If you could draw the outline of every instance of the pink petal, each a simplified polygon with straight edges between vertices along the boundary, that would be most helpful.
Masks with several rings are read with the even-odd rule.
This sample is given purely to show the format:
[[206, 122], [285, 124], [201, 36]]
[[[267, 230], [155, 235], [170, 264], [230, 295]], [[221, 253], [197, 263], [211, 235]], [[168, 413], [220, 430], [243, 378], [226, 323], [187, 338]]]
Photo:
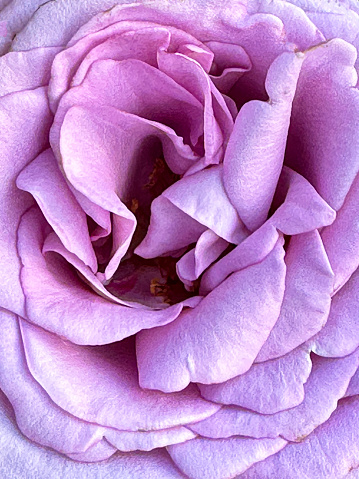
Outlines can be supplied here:
[[256, 363], [275, 358], [287, 353], [306, 341], [319, 331], [327, 320], [331, 303], [331, 296], [333, 285], [333, 273], [321, 240], [317, 230], [309, 233], [292, 236], [287, 250], [285, 259], [287, 268], [286, 283], [285, 291], [280, 315], [267, 340], [256, 359]]
[[332, 300], [332, 304], [328, 320], [315, 339], [313, 347], [313, 351], [320, 355], [328, 357], [340, 357], [345, 356], [353, 352], [359, 345], [359, 325], [357, 320], [358, 302], [359, 271], [358, 269], [340, 291], [336, 293]]
[[92, 247], [89, 235], [86, 216], [69, 189], [63, 176], [58, 166], [52, 151], [48, 149], [31, 162], [19, 175], [16, 183], [19, 188], [32, 194], [50, 225], [51, 225], [60, 238], [66, 248], [72, 253], [78, 256], [85, 264], [91, 268], [93, 272], [97, 272], [97, 263], [94, 251]]
[[254, 464], [265, 459], [281, 450], [288, 443], [281, 438], [273, 439], [262, 439], [258, 440], [247, 438], [235, 437], [228, 439], [216, 440], [204, 438], [198, 438], [180, 445], [169, 446], [168, 450], [172, 459], [182, 472], [192, 479], [230, 479], [236, 477], [241, 474]]
[[285, 166], [281, 173], [276, 194], [274, 199], [274, 203], [279, 203], [284, 202], [278, 208], [268, 222], [272, 224], [286, 235], [294, 235], [311, 231], [329, 225], [335, 220], [336, 214], [334, 210], [328, 205], [308, 181], [296, 172]]
[[72, 106], [84, 106], [88, 109], [104, 106], [111, 106], [115, 108], [170, 127], [180, 136], [184, 138], [184, 142], [196, 144], [199, 138], [203, 133], [203, 106], [194, 96], [158, 69], [137, 60], [116, 61], [112, 60], [100, 60], [92, 64], [82, 84], [73, 88], [64, 95], [59, 105], [50, 136], [51, 144], [58, 161], [60, 157], [59, 145], [61, 127], [65, 115]]
[[352, 396], [359, 395], [359, 369], [357, 369], [355, 373], [352, 377], [349, 384], [345, 394], [344, 397], [348, 397]]
[[102, 438], [104, 428], [84, 422], [75, 417], [71, 416], [57, 406], [31, 375], [27, 367], [19, 326], [16, 316], [11, 313], [1, 310], [1, 316], [2, 330], [7, 340], [0, 343], [1, 369], [1, 388], [6, 394], [15, 410], [17, 424], [22, 432], [31, 440], [44, 446], [51, 447], [63, 453], [77, 453], [84, 452]]
[[193, 281], [199, 278], [203, 271], [215, 261], [218, 259], [218, 258], [228, 246], [228, 242], [227, 242], [208, 229], [200, 236], [195, 247], [187, 253], [183, 255], [176, 265], [177, 274], [183, 283], [191, 287]]
[[334, 286], [334, 293], [340, 289], [346, 282], [359, 265], [359, 222], [357, 221], [359, 210], [359, 176], [357, 176], [352, 185], [343, 205], [338, 212], [336, 220], [329, 226], [324, 229], [321, 234], [327, 254], [335, 275]]
[[274, 200], [278, 208], [275, 212], [263, 226], [251, 235], [236, 248], [215, 264], [205, 274], [201, 283], [201, 292], [207, 292], [217, 286], [231, 273], [261, 260], [273, 246], [278, 237], [277, 229], [286, 235], [296, 235], [314, 230], [330, 224], [335, 220], [335, 211], [321, 198], [308, 181], [289, 168], [284, 167], [281, 174]]
[[[162, 195], [169, 200], [173, 204], [192, 218], [209, 228], [220, 237], [232, 243], [237, 244], [241, 242], [248, 234], [235, 209], [231, 203], [223, 187], [223, 167], [219, 165], [183, 178], [164, 191]], [[191, 192], [190, 196], [187, 191]]]
[[61, 49], [57, 47], [50, 47], [31, 50], [23, 52], [10, 52], [0, 57], [0, 76], [2, 80], [0, 87], [0, 96], [23, 90], [28, 90], [48, 85], [50, 78], [51, 65], [55, 56]]
[[21, 216], [33, 203], [32, 197], [27, 193], [19, 191], [15, 183], [16, 178], [22, 169], [47, 146], [48, 134], [52, 117], [48, 107], [45, 88], [11, 94], [0, 99], [0, 124], [2, 135], [0, 142], [0, 175], [2, 179], [2, 184], [0, 197], [1, 203], [0, 240], [0, 266], [2, 273], [0, 290], [1, 306], [24, 316], [24, 299], [19, 280], [20, 264], [16, 248], [16, 231]]
[[270, 98], [268, 103], [253, 101], [243, 106], [238, 115], [235, 123], [235, 127], [227, 148], [224, 161], [224, 183], [226, 190], [240, 217], [248, 228], [253, 231], [263, 224], [267, 217], [282, 167], [291, 113], [291, 108], [297, 81], [304, 58], [304, 54], [284, 53], [275, 60], [269, 69], [266, 82], [266, 89]]
[[300, 347], [277, 359], [254, 365], [245, 373], [221, 384], [199, 385], [202, 396], [209, 400], [223, 404], [233, 404], [263, 414], [273, 414], [299, 405], [304, 400], [304, 391], [303, 386], [309, 376], [312, 366], [309, 354], [308, 348]]
[[338, 407], [329, 420], [319, 427], [307, 438], [299, 444], [289, 444], [281, 451], [265, 460], [256, 464], [245, 473], [241, 479], [269, 479], [282, 478], [301, 479], [305, 477], [319, 479], [330, 479], [357, 478], [357, 474], [346, 474], [353, 469], [359, 466], [358, 456], [359, 458], [358, 416], [359, 398], [351, 398], [350, 400], [340, 401]]
[[243, 74], [251, 69], [251, 62], [247, 54], [243, 48], [235, 44], [211, 41], [206, 43], [206, 45], [214, 54], [214, 64], [213, 64], [210, 77], [215, 86], [223, 93], [229, 93], [232, 87]]
[[88, 347], [76, 345], [21, 320], [21, 329], [27, 362], [30, 372], [58, 406], [73, 415], [89, 422], [126, 431], [155, 431], [198, 421], [215, 413], [220, 407], [202, 399], [196, 387], [191, 385], [184, 391], [167, 395], [158, 391], [143, 391], [138, 384], [134, 343], [131, 339], [123, 342], [97, 347]]
[[[153, 201], [151, 207], [151, 222], [146, 236], [141, 244], [136, 248], [136, 254], [145, 257], [155, 257], [181, 248], [195, 242], [206, 229], [205, 227], [209, 228], [219, 237], [236, 244], [240, 243], [247, 236], [247, 231], [225, 193], [222, 180], [222, 166], [215, 166], [191, 175], [186, 176], [172, 185]], [[192, 195], [187, 195], [190, 190]]]
[[57, 254], [47, 253], [46, 258], [41, 254], [46, 232], [46, 225], [37, 210], [32, 209], [23, 216], [18, 233], [18, 244], [19, 252], [23, 266], [21, 273], [21, 280], [26, 298], [26, 306], [27, 318], [32, 322], [76, 343], [83, 344], [105, 344], [120, 340], [134, 334], [144, 327], [149, 328], [171, 321], [178, 316], [184, 305], [190, 306], [197, 303], [198, 299], [194, 297], [187, 301], [172, 306], [164, 310], [154, 311], [149, 310], [145, 307], [135, 309], [117, 304], [96, 294], [90, 290]]
[[215, 438], [222, 438], [239, 435], [261, 438], [266, 437], [273, 438], [280, 436], [290, 441], [300, 441], [309, 434], [319, 425], [325, 422], [336, 409], [338, 400], [344, 396], [351, 378], [358, 367], [359, 361], [359, 349], [352, 354], [342, 359], [330, 359], [317, 356], [312, 357], [313, 367], [308, 380], [304, 386], [305, 395], [302, 403], [296, 407], [270, 415], [262, 415], [235, 407], [225, 406], [213, 416], [199, 423], [190, 426], [191, 430], [205, 436]]
[[296, 2], [291, 2], [291, 3], [280, 0], [263, 0], [265, 1], [253, 2], [252, 9], [257, 13], [265, 13], [274, 15], [280, 19], [283, 23], [286, 36], [289, 42], [295, 43], [300, 50], [305, 50], [325, 40], [323, 34], [318, 30], [318, 26], [316, 22], [313, 23], [299, 5], [297, 7]]
[[36, 478], [48, 477], [49, 470], [57, 477], [79, 477], [94, 478], [100, 475], [107, 475], [115, 479], [140, 479], [156, 474], [157, 479], [185, 479], [175, 466], [164, 449], [158, 449], [149, 453], [117, 453], [105, 462], [89, 464], [73, 461], [47, 448], [42, 448], [26, 439], [18, 430], [6, 413], [8, 402], [0, 391], [0, 426], [2, 443], [1, 466], [1, 471], [7, 478], [14, 474], [23, 475], [24, 471], [29, 471], [29, 465]]
[[0, 37], [0, 56], [7, 52], [11, 44], [13, 38], [26, 24], [39, 7], [42, 0], [30, 0], [24, 3], [20, 0], [14, 0], [8, 3], [1, 8], [0, 17], [0, 22], [6, 22], [7, 35], [3, 37]]
[[135, 253], [144, 258], [152, 258], [166, 254], [180, 249], [187, 246], [192, 243], [197, 241], [200, 236], [207, 228], [198, 222], [178, 208], [170, 201], [162, 195], [154, 200], [151, 205], [151, 221], [146, 236], [139, 246], [135, 249]]
[[190, 381], [205, 383], [222, 382], [247, 371], [250, 367], [278, 317], [284, 290], [285, 269], [282, 245], [280, 241], [262, 262], [235, 273], [203, 299], [201, 303], [192, 310], [184, 311], [171, 325], [144, 331], [137, 335], [137, 355], [141, 387], [161, 390], [167, 392], [180, 390], [186, 387]]
[[[357, 74], [353, 66], [357, 55], [355, 48], [342, 40], [335, 39], [318, 46], [307, 53], [298, 82], [296, 95], [293, 102], [291, 125], [289, 132], [286, 156], [286, 164], [302, 175], [307, 179], [330, 206], [337, 210], [341, 207], [353, 181], [359, 169], [357, 154], [359, 147], [359, 136], [358, 132], [359, 118], [359, 91], [352, 87], [357, 84]], [[327, 134], [333, 132], [332, 136]]]

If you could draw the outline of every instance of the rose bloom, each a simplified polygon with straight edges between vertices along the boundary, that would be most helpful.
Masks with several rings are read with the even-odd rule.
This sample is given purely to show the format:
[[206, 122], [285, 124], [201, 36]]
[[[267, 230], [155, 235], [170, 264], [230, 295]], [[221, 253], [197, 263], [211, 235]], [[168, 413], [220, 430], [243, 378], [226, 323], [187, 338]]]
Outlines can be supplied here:
[[354, 478], [359, 464], [359, 176], [359, 95], [358, 88], [359, 6], [356, 0], [194, 1], [114, 4], [114, 0], [60, 0], [45, 2], [1, 1], [0, 21], [6, 23], [7, 33], [1, 40], [0, 75], [1, 233], [0, 344], [1, 478], [131, 478], [252, 479]]

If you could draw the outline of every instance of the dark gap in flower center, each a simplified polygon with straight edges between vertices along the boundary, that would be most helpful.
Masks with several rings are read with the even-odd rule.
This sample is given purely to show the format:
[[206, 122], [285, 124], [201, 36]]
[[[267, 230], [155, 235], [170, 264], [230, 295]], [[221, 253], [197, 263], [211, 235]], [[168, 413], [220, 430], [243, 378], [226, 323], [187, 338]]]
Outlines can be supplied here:
[[179, 258], [170, 256], [145, 259], [133, 253], [135, 248], [141, 243], [147, 232], [150, 221], [151, 204], [154, 199], [161, 195], [163, 191], [180, 179], [180, 175], [174, 173], [168, 166], [164, 158], [162, 147], [156, 140], [150, 139], [145, 145], [151, 152], [150, 159], [142, 144], [137, 157], [143, 160], [135, 162], [136, 169], [129, 172], [129, 180], [125, 194], [120, 198], [135, 216], [137, 221], [137, 226], [128, 250], [121, 262], [110, 283], [105, 286], [113, 295], [127, 301], [134, 301], [155, 308], [161, 308], [180, 302], [189, 297], [195, 295], [199, 290], [188, 292], [176, 272], [176, 264]]

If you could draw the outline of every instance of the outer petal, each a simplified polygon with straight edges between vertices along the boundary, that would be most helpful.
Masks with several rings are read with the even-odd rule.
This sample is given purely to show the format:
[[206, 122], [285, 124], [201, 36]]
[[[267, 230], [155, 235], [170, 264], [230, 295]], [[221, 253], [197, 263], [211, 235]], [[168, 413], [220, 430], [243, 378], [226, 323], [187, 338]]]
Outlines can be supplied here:
[[247, 373], [220, 384], [206, 385], [199, 385], [202, 396], [209, 400], [223, 404], [232, 404], [264, 414], [273, 414], [299, 405], [304, 400], [304, 391], [303, 386], [309, 376], [312, 366], [308, 348], [301, 347], [278, 359], [269, 361], [259, 364], [254, 364]]
[[327, 320], [331, 304], [331, 295], [333, 287], [333, 273], [321, 240], [317, 231], [300, 235], [292, 236], [285, 258], [287, 267], [286, 286], [280, 315], [267, 340], [256, 358], [256, 362], [266, 361], [287, 353], [310, 338], [320, 330]]
[[262, 415], [234, 407], [225, 406], [217, 413], [208, 419], [189, 427], [194, 431], [202, 435], [213, 438], [228, 437], [238, 434], [257, 438], [270, 437], [274, 438], [280, 436], [290, 441], [300, 441], [310, 433], [320, 424], [324, 423], [336, 409], [338, 400], [344, 396], [349, 383], [359, 365], [359, 349], [352, 354], [342, 359], [329, 359], [316, 356], [312, 358], [313, 368], [308, 380], [304, 387], [305, 391], [304, 401], [297, 407], [270, 415]]
[[[18, 245], [23, 267], [21, 274], [21, 279], [26, 298], [26, 306], [27, 318], [48, 330], [79, 344], [105, 344], [120, 340], [134, 334], [143, 327], [153, 327], [170, 321], [177, 317], [184, 305], [180, 303], [160, 311], [151, 311], [144, 307], [139, 309], [122, 306], [97, 295], [87, 287], [62, 259], [55, 254], [48, 253], [45, 258], [42, 254], [42, 249], [45, 238], [45, 224], [39, 212], [35, 210], [31, 210], [24, 215], [19, 228], [19, 238]], [[196, 298], [191, 298], [188, 304], [193, 304], [193, 299], [197, 302]]]
[[251, 235], [236, 248], [211, 267], [202, 279], [201, 286], [202, 293], [212, 289], [222, 282], [228, 275], [237, 270], [259, 261], [272, 247], [278, 236], [277, 229], [286, 235], [296, 235], [312, 231], [332, 223], [335, 218], [335, 213], [307, 181], [302, 176], [284, 166], [274, 200], [274, 202], [278, 208], [265, 224]]
[[359, 223], [357, 219], [359, 214], [359, 174], [354, 181], [342, 207], [338, 212], [336, 220], [322, 231], [322, 237], [324, 246], [335, 275], [334, 286], [334, 293], [340, 289], [346, 282], [359, 265]]
[[137, 353], [140, 383], [142, 387], [158, 389], [168, 392], [181, 390], [187, 386], [190, 381], [206, 383], [221, 382], [247, 371], [250, 367], [261, 346], [266, 339], [278, 316], [284, 290], [285, 269], [282, 245], [280, 240], [270, 254], [260, 263], [233, 274], [221, 285], [206, 296], [196, 308], [183, 312], [172, 325], [144, 331], [137, 335]]
[[52, 62], [55, 56], [61, 49], [57, 47], [51, 47], [36, 49], [24, 52], [11, 52], [0, 57], [0, 75], [1, 79], [0, 92], [1, 96], [18, 91], [32, 89], [42, 86], [48, 85], [50, 78], [50, 71]]
[[329, 479], [358, 478], [353, 470], [353, 474], [347, 475], [352, 469], [359, 467], [359, 435], [358, 418], [359, 398], [356, 397], [340, 402], [337, 409], [329, 419], [301, 443], [287, 445], [283, 450], [264, 461], [256, 464], [241, 476], [241, 479], [275, 479], [279, 477], [295, 479], [311, 478], [320, 479]]
[[76, 462], [46, 448], [42, 448], [26, 439], [18, 430], [11, 420], [11, 415], [6, 412], [11, 407], [4, 396], [0, 391], [0, 444], [1, 450], [0, 473], [3, 477], [23, 477], [25, 470], [27, 479], [48, 479], [50, 470], [55, 477], [61, 477], [89, 479], [97, 479], [105, 474], [115, 479], [143, 479], [143, 477], [155, 477], [159, 479], [184, 479], [184, 477], [174, 465], [167, 453], [162, 449], [158, 449], [149, 453], [118, 453], [105, 462], [91, 464]]
[[358, 304], [358, 300], [359, 270], [357, 270], [341, 290], [333, 297], [331, 310], [326, 324], [316, 337], [313, 346], [313, 351], [320, 355], [328, 357], [341, 357], [351, 353], [359, 346], [359, 327], [357, 318]]
[[[286, 155], [286, 163], [296, 171], [306, 177], [323, 198], [337, 211], [341, 206], [359, 169], [358, 153], [359, 147], [359, 91], [353, 87], [357, 84], [357, 74], [353, 65], [357, 55], [356, 48], [340, 39], [335, 39], [316, 47], [307, 53], [298, 82], [296, 95], [293, 102], [291, 124], [289, 131]], [[327, 132], [334, 132], [330, 136]]]
[[20, 323], [27, 363], [30, 371], [56, 404], [69, 413], [89, 422], [127, 431], [151, 431], [163, 429], [198, 421], [215, 413], [221, 406], [202, 400], [195, 386], [191, 385], [186, 391], [170, 394], [166, 394], [156, 391], [144, 391], [138, 385], [135, 350], [133, 339], [95, 348], [75, 345], [30, 324], [23, 321]]
[[16, 230], [22, 214], [33, 202], [31, 196], [27, 193], [19, 191], [15, 183], [16, 177], [23, 168], [47, 146], [49, 129], [52, 117], [48, 107], [45, 88], [39, 88], [32, 91], [24, 91], [3, 97], [0, 101], [0, 123], [1, 127], [0, 154], [0, 175], [2, 179], [2, 183], [0, 200], [1, 204], [0, 233], [1, 237], [0, 246], [0, 258], [1, 282], [0, 305], [19, 314], [24, 315], [23, 295], [19, 281], [20, 263], [16, 249]]
[[168, 450], [175, 464], [191, 479], [230, 479], [243, 472], [254, 464], [265, 459], [281, 450], [286, 445], [286, 441], [280, 438], [274, 439], [264, 439], [256, 440], [248, 438], [235, 437], [230, 439], [218, 440], [203, 438], [194, 439], [182, 445], [169, 446]]
[[65, 179], [60, 171], [52, 151], [48, 149], [40, 155], [23, 170], [18, 177], [16, 183], [19, 188], [32, 194], [50, 225], [51, 225], [62, 241], [65, 247], [72, 253], [77, 255], [85, 264], [91, 268], [93, 272], [97, 272], [97, 263], [94, 251], [91, 244], [87, 223], [86, 215], [77, 202], [67, 185]]
[[231, 201], [236, 208], [239, 215], [249, 229], [253, 231], [263, 224], [267, 217], [282, 167], [291, 113], [291, 108], [297, 81], [304, 58], [304, 54], [284, 53], [275, 60], [268, 71], [266, 86], [270, 99], [268, 103], [253, 101], [246, 104], [242, 107], [236, 119], [235, 127], [227, 148], [224, 161], [224, 185]]

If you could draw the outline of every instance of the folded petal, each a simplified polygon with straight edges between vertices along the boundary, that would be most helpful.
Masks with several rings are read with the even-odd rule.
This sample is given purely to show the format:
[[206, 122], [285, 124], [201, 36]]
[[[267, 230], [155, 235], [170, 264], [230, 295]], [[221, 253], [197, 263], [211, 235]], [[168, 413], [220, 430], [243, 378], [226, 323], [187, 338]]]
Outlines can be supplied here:
[[[184, 177], [171, 186], [152, 202], [151, 209], [151, 222], [146, 236], [141, 244], [137, 247], [136, 254], [145, 257], [153, 257], [179, 249], [196, 241], [204, 231], [208, 228], [221, 238], [229, 242], [238, 244], [246, 237], [247, 231], [229, 200], [224, 190], [222, 178], [222, 166], [219, 165]], [[191, 191], [190, 196], [187, 191]]]
[[65, 115], [72, 106], [86, 106], [89, 110], [98, 106], [110, 106], [155, 122], [161, 123], [173, 129], [177, 134], [183, 138], [186, 144], [196, 144], [199, 138], [203, 133], [203, 105], [189, 92], [165, 74], [152, 66], [135, 59], [122, 60], [124, 61], [104, 60], [98, 60], [92, 64], [84, 80], [80, 85], [69, 90], [62, 98], [57, 110], [50, 136], [51, 144], [56, 157], [60, 161], [60, 154], [59, 147], [61, 126]]
[[[48, 233], [46, 223], [37, 209], [32, 209], [23, 216], [18, 233], [18, 244], [19, 252], [23, 266], [21, 273], [21, 280], [26, 298], [26, 316], [30, 321], [78, 344], [103, 344], [115, 342], [134, 334], [143, 327], [151, 328], [156, 325], [163, 324], [176, 318], [187, 301], [171, 306], [164, 310], [150, 310], [143, 306], [135, 308], [124, 306], [115, 303], [98, 295], [86, 285], [61, 257], [54, 253], [47, 253], [45, 258], [42, 253], [43, 244]], [[197, 302], [197, 298], [189, 298], [193, 301]], [[193, 304], [189, 301], [188, 305]]]
[[21, 320], [21, 328], [27, 364], [31, 373], [58, 406], [73, 415], [89, 422], [127, 431], [153, 431], [198, 421], [215, 413], [221, 407], [202, 399], [196, 387], [192, 385], [182, 392], [167, 394], [157, 391], [143, 391], [138, 384], [135, 349], [133, 339], [99, 347], [88, 347], [76, 345]]
[[0, 96], [19, 91], [33, 89], [42, 86], [49, 85], [51, 65], [55, 55], [61, 50], [58, 46], [31, 50], [23, 52], [10, 52], [0, 57], [0, 76], [2, 80], [0, 88]]
[[205, 43], [214, 54], [214, 58], [211, 71], [210, 69], [210, 78], [219, 91], [226, 94], [229, 93], [232, 87], [243, 74], [251, 69], [251, 62], [246, 52], [241, 46], [231, 43], [210, 41]]
[[289, 130], [286, 157], [286, 164], [305, 177], [331, 207], [337, 210], [341, 207], [353, 181], [359, 170], [358, 154], [359, 144], [359, 91], [353, 87], [357, 84], [357, 74], [354, 67], [357, 54], [356, 49], [351, 45], [340, 39], [334, 39], [326, 43], [321, 44], [306, 53], [298, 83], [292, 109], [291, 125]]
[[359, 175], [357, 175], [343, 204], [337, 214], [336, 220], [329, 226], [324, 229], [321, 234], [324, 246], [335, 275], [334, 284], [334, 293], [342, 287], [359, 266], [359, 223], [357, 220], [359, 212]]
[[294, 235], [314, 230], [329, 225], [335, 220], [336, 214], [334, 210], [323, 199], [307, 180], [295, 171], [285, 166], [281, 173], [276, 193], [274, 199], [274, 203], [278, 208], [270, 218], [268, 222], [272, 224], [286, 235]]
[[16, 249], [16, 232], [21, 215], [33, 204], [33, 199], [28, 193], [20, 191], [15, 184], [16, 178], [22, 169], [43, 150], [47, 147], [49, 130], [52, 119], [48, 106], [45, 88], [41, 87], [34, 90], [15, 93], [4, 97], [0, 99], [0, 124], [2, 133], [0, 143], [0, 175], [2, 179], [1, 195], [0, 246], [0, 268], [2, 272], [0, 283], [0, 305], [19, 314], [24, 315], [24, 299], [19, 279], [20, 263]]
[[252, 2], [250, 8], [257, 13], [265, 13], [274, 15], [282, 20], [288, 41], [295, 43], [300, 50], [305, 50], [325, 40], [325, 38], [322, 33], [318, 30], [318, 24], [310, 20], [309, 15], [299, 6], [300, 2], [288, 2], [281, 0], [266, 0], [258, 2]]
[[312, 357], [313, 368], [308, 380], [304, 386], [305, 395], [302, 403], [296, 407], [269, 415], [258, 414], [232, 406], [225, 406], [218, 412], [211, 417], [199, 423], [189, 426], [191, 430], [201, 435], [214, 438], [223, 438], [238, 435], [248, 436], [256, 438], [274, 438], [279, 436], [290, 441], [301, 441], [319, 425], [325, 422], [336, 409], [338, 400], [344, 396], [351, 378], [357, 369], [359, 362], [359, 349], [352, 354], [342, 359], [330, 359], [317, 356]]
[[340, 357], [345, 356], [353, 352], [359, 345], [359, 327], [357, 319], [358, 301], [359, 271], [358, 269], [351, 277], [347, 283], [338, 291], [332, 299], [332, 303], [328, 319], [325, 325], [314, 339], [313, 351], [322, 356], [331, 357]]
[[217, 236], [213, 231], [208, 229], [200, 236], [195, 247], [187, 253], [183, 255], [176, 265], [177, 274], [183, 283], [189, 286], [202, 274], [205, 269], [218, 259], [218, 258], [228, 246], [228, 242]]
[[166, 392], [182, 390], [192, 381], [204, 383], [222, 382], [247, 371], [250, 367], [278, 317], [284, 290], [285, 267], [283, 257], [284, 251], [280, 240], [270, 253], [262, 262], [235, 273], [204, 298], [199, 305], [192, 310], [184, 311], [171, 325], [144, 331], [137, 335], [137, 355], [140, 381], [141, 387], [161, 390]]
[[296, 85], [303, 61], [304, 54], [284, 53], [275, 60], [269, 69], [266, 81], [266, 89], [270, 98], [268, 103], [253, 101], [246, 104], [242, 107], [236, 119], [235, 126], [227, 148], [224, 160], [224, 184], [227, 192], [240, 217], [248, 228], [253, 231], [262, 225], [266, 219], [269, 211], [282, 167], [291, 113], [292, 101], [295, 93]]
[[78, 477], [95, 478], [106, 473], [115, 479], [141, 479], [154, 473], [158, 479], [183, 479], [184, 477], [178, 470], [164, 449], [158, 449], [149, 453], [118, 453], [104, 462], [88, 464], [74, 461], [46, 448], [40, 447], [36, 444], [27, 440], [13, 423], [7, 413], [8, 400], [0, 391], [0, 422], [2, 454], [1, 470], [5, 475], [14, 474], [23, 475], [24, 470], [29, 471], [29, 463], [35, 478], [47, 477], [50, 470], [57, 477]]
[[50, 447], [64, 453], [79, 453], [84, 452], [102, 438], [104, 428], [84, 422], [68, 414], [56, 405], [31, 375], [27, 367], [18, 321], [14, 314], [1, 310], [1, 321], [3, 333], [6, 337], [6, 341], [2, 341], [0, 345], [1, 367], [1, 388], [9, 399], [14, 409], [17, 423], [23, 434], [36, 443]]
[[235, 437], [227, 439], [217, 440], [202, 438], [198, 438], [181, 445], [168, 446], [170, 456], [179, 469], [191, 479], [228, 479], [236, 477], [241, 474], [254, 464], [265, 459], [281, 450], [288, 443], [281, 438], [273, 439], [262, 439], [258, 440], [247, 438]]
[[317, 231], [292, 236], [286, 253], [285, 260], [287, 268], [285, 292], [279, 317], [263, 347], [256, 358], [256, 362], [260, 362], [275, 358], [287, 353], [306, 341], [320, 331], [327, 320], [331, 304], [331, 296], [333, 285], [333, 273], [320, 237]]
[[331, 224], [335, 218], [335, 211], [321, 198], [308, 181], [291, 169], [284, 167], [282, 171], [274, 199], [274, 203], [277, 209], [264, 225], [247, 238], [236, 248], [209, 269], [202, 279], [201, 288], [203, 292], [212, 289], [223, 281], [228, 275], [237, 270], [261, 260], [273, 246], [278, 237], [277, 229], [285, 235], [296, 235], [314, 230]]
[[357, 478], [356, 474], [352, 475], [348, 473], [359, 466], [358, 456], [359, 458], [358, 416], [359, 398], [355, 397], [348, 400], [340, 401], [336, 410], [329, 419], [302, 442], [298, 444], [289, 444], [279, 452], [265, 460], [257, 463], [244, 473], [241, 479], [274, 479], [280, 477], [287, 477], [293, 479], [301, 479], [305, 477], [320, 479], [332, 479]]
[[277, 359], [254, 365], [245, 373], [221, 384], [199, 385], [202, 396], [209, 400], [223, 404], [233, 404], [263, 414], [273, 414], [299, 405], [304, 399], [304, 385], [308, 378], [312, 367], [308, 348], [301, 347]]
[[86, 216], [67, 185], [65, 180], [59, 168], [51, 149], [48, 149], [31, 162], [19, 175], [16, 183], [19, 188], [32, 194], [47, 220], [59, 237], [66, 248], [72, 253], [78, 256], [85, 264], [91, 268], [93, 272], [97, 272], [97, 263], [94, 251], [92, 247], [89, 235]]

